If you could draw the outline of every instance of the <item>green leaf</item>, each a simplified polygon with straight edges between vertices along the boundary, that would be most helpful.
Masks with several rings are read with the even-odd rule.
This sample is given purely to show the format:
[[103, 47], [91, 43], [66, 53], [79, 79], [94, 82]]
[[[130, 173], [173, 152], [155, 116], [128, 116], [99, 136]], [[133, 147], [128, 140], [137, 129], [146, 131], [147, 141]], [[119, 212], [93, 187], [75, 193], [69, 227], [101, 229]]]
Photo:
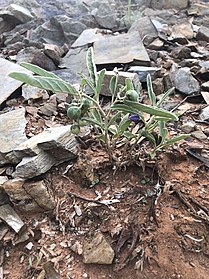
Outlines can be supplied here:
[[128, 139], [131, 140], [131, 139], [136, 137], [137, 136], [133, 134], [129, 131], [124, 131], [123, 136], [124, 136]]
[[24, 83], [28, 84], [32, 86], [47, 90], [49, 90], [53, 92], [58, 92], [67, 93], [73, 95], [77, 95], [78, 93], [76, 89], [71, 84], [64, 81], [63, 80], [50, 77], [42, 77], [29, 75], [24, 73], [17, 72], [13, 72], [9, 74], [9, 76]]
[[191, 135], [189, 134], [182, 134], [178, 136], [176, 136], [174, 137], [165, 141], [162, 145], [164, 147], [171, 145], [172, 145], [177, 142], [181, 140], [189, 137]]
[[101, 91], [103, 84], [106, 71], [104, 68], [103, 71], [102, 69], [98, 75], [98, 78], [96, 84], [96, 94], [99, 95]]
[[95, 88], [96, 88], [97, 80], [97, 70], [94, 62], [94, 58], [93, 47], [90, 47], [87, 52], [86, 61], [87, 66], [89, 73], [90, 76]]
[[115, 104], [111, 106], [111, 110], [120, 111], [124, 113], [133, 113], [138, 114], [139, 112], [139, 110], [134, 108], [132, 108], [129, 106], [125, 104], [121, 104], [123, 103], [119, 104]]
[[109, 89], [111, 93], [112, 97], [114, 97], [116, 92], [117, 87], [118, 77], [119, 76], [116, 75], [112, 76], [112, 77], [109, 84]]
[[132, 121], [128, 118], [129, 114], [126, 114], [121, 120], [120, 124], [118, 125], [118, 129], [116, 130], [118, 130], [117, 134], [120, 135], [122, 135], [127, 129], [130, 125]]
[[145, 130], [144, 129], [141, 133], [141, 135], [148, 139], [155, 147], [156, 145], [156, 140], [154, 136], [152, 134]]
[[175, 89], [174, 87], [168, 90], [168, 91], [164, 93], [160, 100], [157, 102], [156, 106], [158, 107], [166, 100], [168, 96], [172, 94]]
[[34, 65], [30, 63], [23, 62], [19, 64], [21, 65], [21, 66], [40, 76], [47, 77], [55, 78], [57, 79], [61, 79], [58, 76], [53, 73], [50, 72], [45, 70], [42, 68], [36, 65]]
[[88, 80], [86, 76], [81, 73], [80, 75], [82, 78], [82, 86], [88, 85], [90, 89], [91, 89], [93, 94], [95, 94], [96, 90], [96, 87], [95, 89], [93, 81]]
[[125, 81], [126, 85], [126, 91], [133, 90], [134, 90], [134, 86], [132, 80], [128, 78], [127, 77]]
[[154, 120], [157, 121], [162, 121], [166, 123], [167, 122], [171, 119], [166, 117], [161, 117], [155, 116]]
[[156, 105], [156, 98], [155, 94], [153, 90], [151, 77], [149, 73], [147, 76], [147, 80], [148, 94], [149, 98], [153, 107], [154, 106]]
[[172, 113], [160, 108], [156, 108], [149, 105], [147, 105], [136, 102], [125, 100], [124, 103], [126, 106], [130, 107], [130, 111], [131, 109], [133, 113], [137, 113], [140, 114], [142, 112], [149, 113], [147, 114], [158, 116], [168, 118], [177, 121], [178, 119], [178, 117], [173, 113]]
[[117, 122], [115, 121], [121, 117], [121, 112], [117, 112], [116, 114], [112, 116], [108, 123], [107, 128], [115, 122]]
[[165, 128], [165, 122], [161, 121], [158, 122], [158, 123], [160, 135], [162, 136], [164, 128]]
[[99, 127], [99, 128], [103, 129], [103, 127], [102, 123], [98, 121], [95, 119], [87, 117], [83, 117], [82, 120], [84, 120], [91, 124], [92, 124]]
[[99, 113], [98, 109], [95, 109], [95, 108], [91, 110], [91, 114], [94, 119], [99, 123], [102, 123], [102, 118], [100, 112]]

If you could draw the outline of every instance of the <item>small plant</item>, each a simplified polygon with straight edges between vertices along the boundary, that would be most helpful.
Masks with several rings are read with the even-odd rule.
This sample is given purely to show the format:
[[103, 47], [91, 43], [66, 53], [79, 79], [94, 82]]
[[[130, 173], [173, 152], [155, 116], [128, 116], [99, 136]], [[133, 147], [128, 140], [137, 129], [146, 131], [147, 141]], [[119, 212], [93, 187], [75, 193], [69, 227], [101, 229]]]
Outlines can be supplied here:
[[[46, 71], [34, 65], [27, 63], [20, 64], [37, 75], [35, 76], [18, 72], [10, 73], [10, 77], [14, 78], [30, 85], [55, 92], [63, 92], [72, 95], [72, 102], [68, 104], [67, 113], [68, 117], [72, 120], [73, 124], [71, 128], [72, 133], [79, 135], [80, 127], [87, 125], [92, 125], [95, 136], [103, 144], [107, 151], [111, 162], [121, 164], [130, 162], [139, 158], [143, 142], [150, 142], [148, 149], [142, 152], [149, 154], [153, 159], [157, 152], [170, 145], [189, 136], [185, 134], [169, 138], [166, 123], [169, 121], [177, 121], [178, 117], [174, 114], [161, 108], [162, 104], [171, 93], [173, 89], [163, 94], [158, 102], [152, 87], [151, 77], [148, 74], [147, 81], [148, 93], [150, 105], [140, 103], [140, 85], [134, 87], [133, 83], [130, 79], [126, 79], [125, 87], [118, 84], [118, 73], [115, 69], [115, 75], [110, 79], [109, 88], [112, 96], [109, 104], [103, 105], [100, 95], [104, 81], [105, 73], [105, 69], [97, 72], [94, 60], [93, 48], [90, 48], [87, 53], [87, 65], [89, 73], [89, 77], [81, 74], [81, 85], [79, 90], [67, 82], [62, 80], [54, 74]], [[120, 155], [116, 155], [115, 150], [120, 150]], [[86, 93], [87, 86], [92, 93]], [[145, 113], [150, 116], [145, 121]]]

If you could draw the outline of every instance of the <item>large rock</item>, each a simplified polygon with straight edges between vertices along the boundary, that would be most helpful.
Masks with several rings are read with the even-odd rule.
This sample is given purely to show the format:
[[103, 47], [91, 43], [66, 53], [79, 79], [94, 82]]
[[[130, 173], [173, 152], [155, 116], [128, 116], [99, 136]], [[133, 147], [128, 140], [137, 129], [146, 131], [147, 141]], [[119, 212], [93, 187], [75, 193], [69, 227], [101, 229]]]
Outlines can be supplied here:
[[172, 0], [157, 0], [155, 1], [151, 1], [151, 8], [156, 9], [177, 9], [175, 10], [185, 9], [187, 8], [189, 4], [189, 0], [174, 0], [176, 1]]
[[84, 245], [83, 250], [83, 262], [87, 264], [93, 264], [91, 263], [102, 264], [112, 264], [114, 257], [114, 252], [112, 248], [105, 238], [103, 234], [102, 233], [98, 233], [91, 242]]
[[150, 60], [145, 48], [140, 37], [139, 32], [135, 31], [137, 32], [133, 32], [126, 34], [112, 35], [108, 35], [104, 36], [98, 40], [94, 44], [95, 58], [95, 62], [97, 65], [114, 64], [122, 64], [133, 63], [133, 62], [137, 65], [150, 65]]
[[186, 68], [182, 68], [176, 71], [174, 75], [174, 85], [176, 89], [182, 93], [189, 95], [197, 94], [199, 92], [200, 88], [199, 82], [193, 77], [191, 73], [189, 68], [185, 67]]
[[7, 181], [2, 186], [5, 191], [9, 197], [11, 202], [15, 205], [15, 207], [21, 210], [26, 212], [30, 211], [38, 211], [53, 210], [55, 206], [55, 202], [52, 194], [43, 180], [39, 181], [26, 181], [23, 179], [18, 178]]
[[8, 9], [14, 16], [16, 18], [22, 23], [28, 22], [29, 21], [33, 19], [33, 16], [28, 9], [19, 5], [15, 4], [11, 4], [8, 8]]
[[[0, 105], [10, 97], [14, 91], [18, 89], [22, 84], [22, 82], [16, 80], [9, 77], [8, 74], [13, 71], [18, 72], [30, 73], [31, 72], [18, 65], [8, 61], [8, 60], [1, 58], [0, 59], [0, 73], [1, 71], [0, 80], [0, 86], [1, 90], [0, 99]], [[1, 126], [1, 122], [0, 124]]]
[[52, 128], [45, 131], [29, 139], [18, 146], [14, 151], [17, 158], [22, 158], [22, 161], [16, 166], [16, 170], [14, 174], [13, 173], [14, 177], [26, 178], [30, 178], [38, 176], [48, 171], [52, 166], [57, 165], [65, 161], [71, 160], [77, 157], [77, 142], [75, 139], [74, 135], [71, 134], [70, 129], [70, 125], [67, 126], [64, 126]]
[[0, 115], [0, 135], [1, 133], [0, 142], [0, 165], [2, 165], [10, 163], [16, 163], [19, 161], [16, 156], [14, 151], [17, 147], [17, 146], [27, 140], [27, 138], [25, 134], [25, 129], [27, 121], [26, 122], [25, 115], [25, 109], [21, 108], [16, 110]]
[[56, 160], [46, 152], [42, 151], [41, 150], [38, 154], [38, 155], [31, 157], [24, 157], [20, 163], [16, 166], [16, 170], [13, 174], [13, 177], [16, 178], [24, 178], [24, 179], [28, 178], [32, 178], [38, 176], [47, 172], [56, 162]]

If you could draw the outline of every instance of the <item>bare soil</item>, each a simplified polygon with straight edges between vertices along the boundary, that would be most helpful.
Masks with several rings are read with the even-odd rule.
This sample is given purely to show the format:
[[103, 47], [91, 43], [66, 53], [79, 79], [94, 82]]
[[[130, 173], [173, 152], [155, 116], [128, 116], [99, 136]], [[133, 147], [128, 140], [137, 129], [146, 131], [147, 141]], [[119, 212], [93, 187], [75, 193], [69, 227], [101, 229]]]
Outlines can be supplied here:
[[[45, 264], [50, 261], [63, 279], [71, 278], [76, 279], [86, 278], [97, 279], [106, 278], [119, 279], [168, 279], [172, 278], [193, 279], [209, 279], [209, 241], [208, 230], [209, 226], [208, 211], [209, 205], [208, 186], [208, 169], [195, 159], [186, 155], [184, 149], [178, 146], [160, 154], [156, 163], [146, 165], [144, 172], [140, 166], [129, 166], [116, 172], [106, 164], [106, 156], [101, 150], [97, 152], [87, 149], [89, 163], [84, 160], [79, 161], [66, 173], [66, 169], [69, 165], [65, 163], [61, 166], [53, 169], [46, 177], [57, 201], [56, 209], [52, 212], [28, 214], [22, 212], [18, 212], [30, 230], [31, 236], [29, 241], [14, 246], [9, 241], [4, 244], [7, 250], [4, 267], [4, 278], [16, 279], [43, 278], [40, 274]], [[112, 265], [106, 265], [84, 264], [82, 260], [82, 246], [86, 241], [90, 241], [97, 231], [102, 232], [115, 251], [115, 258]], [[99, 167], [94, 173], [98, 183], [92, 187], [88, 186], [88, 175], [86, 170], [95, 159]], [[120, 202], [108, 206], [93, 202], [100, 194], [100, 200], [118, 199]], [[24, 247], [30, 240], [33, 244], [32, 250], [28, 250]], [[59, 277], [51, 275], [50, 279]]]

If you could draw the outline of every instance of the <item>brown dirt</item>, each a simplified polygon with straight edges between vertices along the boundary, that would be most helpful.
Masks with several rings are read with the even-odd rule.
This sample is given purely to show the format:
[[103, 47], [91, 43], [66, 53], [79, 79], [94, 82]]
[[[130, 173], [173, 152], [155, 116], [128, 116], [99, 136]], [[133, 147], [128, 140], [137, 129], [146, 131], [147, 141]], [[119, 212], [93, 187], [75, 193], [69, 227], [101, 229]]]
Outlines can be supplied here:
[[[209, 278], [209, 238], [208, 233], [209, 221], [201, 208], [209, 208], [208, 183], [208, 170], [196, 160], [185, 155], [186, 154], [181, 149], [161, 154], [156, 165], [147, 166], [144, 173], [139, 166], [134, 166], [114, 172], [110, 167], [106, 166], [97, 170], [96, 175], [100, 182], [93, 187], [86, 187], [86, 173], [75, 167], [63, 176], [67, 163], [47, 174], [47, 179], [52, 182], [52, 188], [57, 202], [57, 206], [53, 213], [28, 214], [19, 212], [20, 216], [27, 224], [31, 232], [30, 240], [34, 245], [31, 251], [27, 251], [24, 243], [14, 246], [8, 241], [5, 245], [7, 251], [4, 266], [5, 278], [15, 279], [44, 278], [38, 277], [46, 261], [51, 261], [63, 279], [72, 278], [77, 279], [84, 278], [99, 279], [103, 278], [124, 279], [168, 279], [172, 278], [193, 279], [204, 279]], [[96, 231], [101, 231], [115, 250], [116, 254], [113, 265], [87, 265], [82, 262], [82, 256], [72, 250], [69, 246], [76, 242], [78, 250], [82, 248], [83, 243], [91, 240]], [[101, 200], [107, 199], [118, 198], [120, 202], [107, 206], [90, 202], [84, 199], [93, 199], [97, 198], [96, 191], [102, 194]], [[157, 200], [154, 190], [158, 180], [158, 174], [161, 182], [164, 187]], [[75, 203], [82, 210], [82, 216], [76, 216], [74, 207]], [[92, 157], [86, 165], [91, 165]], [[99, 157], [102, 163], [102, 152]], [[99, 158], [94, 154], [94, 159]]]

